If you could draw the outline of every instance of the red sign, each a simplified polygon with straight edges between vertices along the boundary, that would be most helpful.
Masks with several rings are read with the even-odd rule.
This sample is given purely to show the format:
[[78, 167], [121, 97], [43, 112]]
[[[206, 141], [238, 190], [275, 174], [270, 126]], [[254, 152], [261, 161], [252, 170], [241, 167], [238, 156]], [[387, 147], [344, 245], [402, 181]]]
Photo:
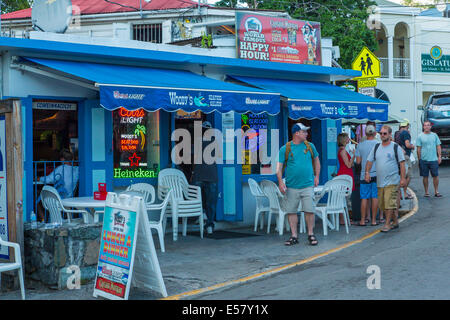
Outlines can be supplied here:
[[297, 20], [291, 20], [283, 18], [240, 12], [236, 12], [237, 42], [237, 48], [238, 58], [250, 60], [254, 60], [278, 62], [302, 64], [308, 64], [321, 65], [320, 23]]
[[95, 288], [99, 290], [104, 291], [110, 294], [123, 298], [125, 294], [125, 289], [127, 288], [123, 284], [111, 281], [107, 279], [99, 277], [97, 277], [97, 280]]

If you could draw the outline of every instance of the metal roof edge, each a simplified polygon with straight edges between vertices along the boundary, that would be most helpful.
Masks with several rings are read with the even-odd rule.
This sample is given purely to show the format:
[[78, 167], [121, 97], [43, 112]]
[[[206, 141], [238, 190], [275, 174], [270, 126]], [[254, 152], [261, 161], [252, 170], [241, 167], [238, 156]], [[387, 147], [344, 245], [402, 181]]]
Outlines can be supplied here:
[[96, 59], [119, 59], [124, 58], [137, 63], [161, 63], [182, 66], [190, 65], [205, 66], [213, 66], [221, 68], [237, 68], [251, 72], [266, 71], [275, 71], [279, 73], [292, 74], [314, 74], [320, 76], [344, 76], [350, 78], [361, 76], [360, 71], [322, 66], [301, 64], [293, 64], [263, 61], [255, 61], [232, 58], [216, 57], [182, 53], [139, 49], [76, 43], [43, 40], [0, 37], [0, 50], [4, 50], [15, 51], [22, 55], [29, 53], [56, 55], [62, 55], [62, 57], [69, 55], [92, 59], [94, 63]]

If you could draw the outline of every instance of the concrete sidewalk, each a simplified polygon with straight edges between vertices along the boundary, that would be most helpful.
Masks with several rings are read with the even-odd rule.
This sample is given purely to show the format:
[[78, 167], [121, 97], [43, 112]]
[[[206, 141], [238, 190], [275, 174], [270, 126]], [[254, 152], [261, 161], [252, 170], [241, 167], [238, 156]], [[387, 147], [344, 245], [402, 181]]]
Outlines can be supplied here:
[[[181, 299], [195, 299], [195, 293], [214, 285], [227, 286], [247, 281], [246, 277], [254, 278], [266, 276], [273, 270], [321, 254], [326, 254], [338, 247], [357, 241], [365, 236], [375, 234], [381, 226], [369, 226], [363, 227], [351, 226], [348, 235], [345, 231], [345, 227], [341, 226], [339, 231], [330, 231], [326, 237], [323, 236], [321, 220], [316, 218], [315, 234], [319, 242], [318, 246], [309, 246], [306, 234], [299, 234], [299, 244], [290, 247], [284, 246], [284, 241], [289, 238], [290, 233], [286, 232], [280, 237], [274, 230], [273, 226], [269, 235], [264, 231], [253, 232], [253, 226], [238, 229], [217, 231], [215, 236], [222, 235], [228, 236], [232, 235], [243, 236], [221, 239], [215, 239], [206, 235], [204, 239], [199, 238], [198, 232], [191, 232], [185, 237], [179, 235], [178, 241], [174, 242], [170, 233], [166, 233], [165, 240], [166, 252], [162, 253], [159, 248], [157, 234], [153, 237], [162, 273], [169, 298]], [[32, 300], [97, 300], [93, 296], [94, 284], [82, 285], [80, 289], [68, 290], [52, 290], [35, 283], [26, 283], [26, 298]], [[160, 294], [142, 289], [131, 288], [129, 300], [151, 300], [163, 298]], [[20, 299], [20, 290], [0, 293], [0, 300]], [[402, 201], [402, 213], [409, 211], [417, 204], [417, 199]]]

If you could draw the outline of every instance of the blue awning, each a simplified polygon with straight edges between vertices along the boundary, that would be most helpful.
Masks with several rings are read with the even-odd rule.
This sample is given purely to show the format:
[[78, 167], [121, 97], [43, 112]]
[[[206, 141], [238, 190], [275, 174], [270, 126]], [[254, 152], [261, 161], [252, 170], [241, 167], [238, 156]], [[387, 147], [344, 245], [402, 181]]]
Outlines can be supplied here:
[[388, 102], [377, 99], [323, 82], [296, 81], [288, 80], [232, 76], [231, 78], [274, 92], [278, 92], [287, 99], [290, 118], [296, 120], [300, 118], [339, 119], [365, 119], [385, 121], [388, 117]]
[[25, 59], [58, 71], [94, 82], [100, 88], [100, 104], [109, 111], [122, 107], [131, 110], [142, 108], [148, 111], [155, 111], [161, 109], [171, 112], [181, 110], [188, 112], [201, 111], [207, 113], [214, 111], [225, 112], [234, 111], [240, 113], [250, 112], [257, 113], [266, 112], [272, 115], [278, 114], [280, 107], [280, 97], [278, 93], [272, 93], [265, 90], [242, 86], [198, 75], [188, 71], [162, 69], [143, 67], [92, 63], [34, 58]]

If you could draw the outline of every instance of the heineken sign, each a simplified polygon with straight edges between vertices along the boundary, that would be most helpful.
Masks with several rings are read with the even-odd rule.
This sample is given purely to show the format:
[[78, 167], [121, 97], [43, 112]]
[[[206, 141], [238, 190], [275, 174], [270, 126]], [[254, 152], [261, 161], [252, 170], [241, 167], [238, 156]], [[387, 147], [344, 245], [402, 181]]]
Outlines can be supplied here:
[[422, 72], [433, 72], [450, 73], [450, 55], [442, 55], [442, 50], [439, 46], [435, 46], [430, 49], [430, 54], [422, 54], [421, 58], [422, 68]]

